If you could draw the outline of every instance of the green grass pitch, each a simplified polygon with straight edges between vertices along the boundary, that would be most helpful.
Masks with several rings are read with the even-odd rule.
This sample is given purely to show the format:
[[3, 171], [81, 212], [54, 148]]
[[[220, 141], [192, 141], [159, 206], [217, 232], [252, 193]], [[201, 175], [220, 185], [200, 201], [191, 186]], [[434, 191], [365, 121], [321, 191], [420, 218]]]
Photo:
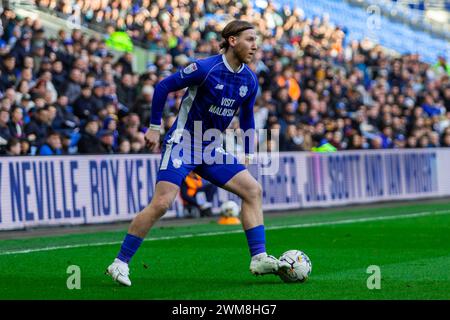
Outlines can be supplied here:
[[[0, 241], [0, 299], [228, 299], [450, 299], [450, 207], [448, 203], [420, 204], [394, 204], [373, 208], [346, 208], [313, 214], [298, 213], [285, 215], [267, 214], [265, 218], [268, 253], [278, 256], [288, 249], [301, 249], [311, 258], [313, 267], [311, 276], [306, 283], [285, 284], [277, 276], [271, 275], [256, 277], [249, 273], [249, 256], [244, 233], [240, 232], [240, 226], [221, 226], [211, 222], [173, 227], [157, 227], [152, 230], [131, 263], [131, 273], [132, 287], [121, 287], [104, 274], [105, 269], [116, 255], [126, 230]], [[68, 276], [67, 268], [71, 265], [78, 265], [81, 271], [81, 290], [69, 290], [66, 285]], [[371, 265], [378, 265], [381, 271], [381, 289], [369, 290], [367, 286], [367, 268]]]

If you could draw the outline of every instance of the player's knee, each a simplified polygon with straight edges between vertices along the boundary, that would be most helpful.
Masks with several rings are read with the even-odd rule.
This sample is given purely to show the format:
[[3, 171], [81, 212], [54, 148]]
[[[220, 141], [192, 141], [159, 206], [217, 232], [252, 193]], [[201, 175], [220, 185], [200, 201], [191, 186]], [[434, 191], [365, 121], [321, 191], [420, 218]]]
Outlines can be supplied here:
[[161, 216], [165, 214], [169, 208], [170, 206], [170, 201], [164, 198], [161, 198], [157, 199], [153, 199], [152, 204], [153, 209]]
[[260, 184], [256, 182], [257, 183], [251, 184], [253, 185], [246, 190], [247, 198], [251, 201], [260, 200], [262, 196], [262, 188]]

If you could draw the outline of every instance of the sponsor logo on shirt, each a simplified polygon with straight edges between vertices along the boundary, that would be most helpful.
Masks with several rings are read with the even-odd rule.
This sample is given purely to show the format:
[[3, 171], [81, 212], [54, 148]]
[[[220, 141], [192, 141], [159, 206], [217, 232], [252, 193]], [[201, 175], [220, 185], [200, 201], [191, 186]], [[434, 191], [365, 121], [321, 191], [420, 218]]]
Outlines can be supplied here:
[[234, 109], [230, 109], [216, 106], [215, 105], [211, 105], [209, 109], [209, 113], [210, 112], [217, 115], [222, 116], [230, 117], [234, 115], [235, 111]]
[[233, 105], [235, 101], [234, 99], [226, 98], [222, 98], [221, 102], [221, 106], [229, 107], [233, 106]]

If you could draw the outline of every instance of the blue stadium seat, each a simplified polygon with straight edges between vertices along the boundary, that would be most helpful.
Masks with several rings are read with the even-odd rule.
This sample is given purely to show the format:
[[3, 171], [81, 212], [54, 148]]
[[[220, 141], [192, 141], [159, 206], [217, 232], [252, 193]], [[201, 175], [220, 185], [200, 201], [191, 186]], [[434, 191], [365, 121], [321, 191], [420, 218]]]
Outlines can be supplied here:
[[[379, 32], [373, 32], [381, 45], [394, 50], [402, 54], [407, 53], [419, 53], [422, 57], [424, 61], [433, 64], [436, 60], [438, 55], [444, 52], [450, 53], [450, 44], [442, 39], [438, 39], [425, 32], [412, 29], [407, 25], [392, 21], [381, 15], [379, 22], [381, 26]], [[344, 26], [348, 28], [347, 42], [353, 40], [360, 40], [372, 33], [368, 30], [367, 23], [369, 15], [366, 11], [358, 7], [352, 6], [345, 2], [338, 0], [318, 0], [314, 1], [298, 0], [278, 0], [277, 3], [280, 6], [287, 4], [298, 6], [304, 10], [305, 17], [310, 19], [316, 16], [323, 16], [324, 13], [328, 13], [330, 17], [330, 22], [336, 25]], [[391, 10], [396, 9], [399, 15], [408, 19], [421, 19], [421, 11], [406, 8], [398, 10], [395, 3], [396, 2], [387, 0], [366, 0], [366, 2]], [[445, 32], [450, 36], [450, 30]], [[426, 27], [431, 29], [431, 25]]]

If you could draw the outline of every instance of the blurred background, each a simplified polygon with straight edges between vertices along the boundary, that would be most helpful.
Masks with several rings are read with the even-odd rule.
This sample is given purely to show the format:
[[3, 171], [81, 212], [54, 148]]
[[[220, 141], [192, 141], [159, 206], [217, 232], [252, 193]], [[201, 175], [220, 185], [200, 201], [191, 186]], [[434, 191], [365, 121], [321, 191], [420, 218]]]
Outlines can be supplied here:
[[[280, 151], [308, 151], [326, 141], [338, 150], [355, 149], [423, 148], [450, 146], [450, 71], [449, 20], [450, 1], [337, 1], [333, 0], [305, 1], [255, 1], [211, 0], [207, 1], [167, 0], [152, 1], [148, 0], [64, 0], [2, 1], [1, 9], [0, 40], [0, 152], [4, 155], [91, 154], [114, 153], [146, 153], [143, 136], [149, 122], [154, 86], [163, 78], [197, 59], [218, 53], [221, 28], [232, 19], [244, 19], [254, 23], [258, 31], [259, 51], [251, 68], [258, 74], [260, 86], [255, 110], [256, 128], [280, 129]], [[164, 130], [168, 129], [176, 118], [183, 91], [170, 94], [164, 113]], [[239, 127], [237, 117], [231, 126]]]

